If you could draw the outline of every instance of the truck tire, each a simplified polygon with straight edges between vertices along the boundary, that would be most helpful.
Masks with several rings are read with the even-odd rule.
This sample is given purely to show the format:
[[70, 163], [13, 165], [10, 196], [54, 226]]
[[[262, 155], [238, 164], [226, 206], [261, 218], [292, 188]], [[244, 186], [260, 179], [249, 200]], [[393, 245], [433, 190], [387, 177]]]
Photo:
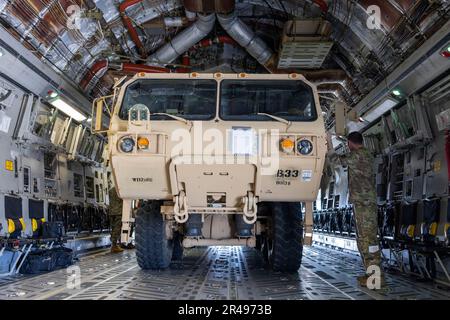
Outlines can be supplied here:
[[294, 273], [298, 271], [301, 265], [303, 248], [303, 225], [301, 207], [301, 203], [273, 203], [272, 208], [272, 217], [273, 225], [271, 241], [269, 241], [269, 261], [274, 271], [287, 272]]
[[169, 267], [171, 261], [173, 249], [173, 241], [166, 238], [166, 222], [160, 212], [161, 203], [157, 201], [151, 201], [138, 210], [136, 218], [136, 227], [135, 236], [137, 261], [139, 266], [144, 270], [149, 269], [153, 270], [164, 269]]
[[183, 237], [180, 233], [176, 232], [174, 235], [173, 242], [173, 248], [172, 261], [182, 261], [184, 249], [182, 244], [183, 238]]

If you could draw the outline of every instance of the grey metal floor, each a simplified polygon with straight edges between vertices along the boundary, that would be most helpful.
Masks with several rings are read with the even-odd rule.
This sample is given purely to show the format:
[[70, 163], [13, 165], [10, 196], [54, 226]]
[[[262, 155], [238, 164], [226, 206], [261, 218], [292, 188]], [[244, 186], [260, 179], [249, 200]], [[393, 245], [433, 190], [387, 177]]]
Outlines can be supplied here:
[[269, 271], [265, 266], [259, 253], [251, 249], [243, 249], [239, 247], [216, 247], [193, 249], [186, 251], [183, 264], [173, 264], [170, 269], [163, 271], [143, 271], [137, 266], [134, 250], [114, 255], [103, 252], [84, 257], [77, 263], [81, 272], [81, 288], [73, 289], [67, 286], [69, 275], [66, 269], [32, 277], [0, 278], [0, 299], [172, 299], [325, 299], [354, 300], [383, 299], [450, 299], [450, 291], [438, 289], [433, 284], [416, 282], [412, 278], [400, 275], [388, 275], [387, 279], [392, 291], [384, 295], [357, 286], [356, 276], [362, 273], [362, 266], [359, 258], [356, 254], [340, 252], [315, 245], [309, 248], [305, 248], [302, 266], [298, 274], [290, 275]]

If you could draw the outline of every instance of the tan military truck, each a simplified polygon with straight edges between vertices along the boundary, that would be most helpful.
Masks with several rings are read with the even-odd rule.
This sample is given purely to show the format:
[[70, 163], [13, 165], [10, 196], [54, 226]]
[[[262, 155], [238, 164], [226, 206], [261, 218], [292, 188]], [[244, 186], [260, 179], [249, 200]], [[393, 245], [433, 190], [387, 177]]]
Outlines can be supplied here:
[[[130, 219], [128, 207], [131, 201], [140, 199], [143, 204], [137, 212], [135, 237], [138, 265], [144, 269], [159, 269], [168, 267], [172, 259], [179, 259], [183, 248], [198, 246], [246, 246], [260, 249], [274, 270], [295, 272], [300, 267], [303, 243], [312, 241], [312, 203], [317, 197], [326, 151], [326, 135], [317, 92], [314, 86], [298, 74], [273, 75], [227, 74], [152, 74], [140, 73], [115, 90], [115, 95], [94, 100], [95, 130], [101, 130], [101, 115], [109, 98], [113, 99], [108, 130], [110, 160], [116, 188], [124, 202], [123, 227], [123, 240], [128, 236]], [[303, 214], [306, 222], [304, 233]]]

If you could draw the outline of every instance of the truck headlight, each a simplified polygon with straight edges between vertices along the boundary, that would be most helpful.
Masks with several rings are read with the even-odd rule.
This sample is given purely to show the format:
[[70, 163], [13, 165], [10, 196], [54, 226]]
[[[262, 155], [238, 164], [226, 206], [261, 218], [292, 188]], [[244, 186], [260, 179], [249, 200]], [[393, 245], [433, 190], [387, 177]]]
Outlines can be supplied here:
[[119, 147], [122, 152], [126, 152], [127, 153], [132, 152], [135, 145], [135, 143], [133, 139], [129, 137], [124, 137], [126, 138], [122, 138], [119, 142]]
[[313, 150], [313, 147], [312, 142], [306, 139], [302, 139], [297, 142], [297, 151], [302, 155], [307, 155], [311, 154]]

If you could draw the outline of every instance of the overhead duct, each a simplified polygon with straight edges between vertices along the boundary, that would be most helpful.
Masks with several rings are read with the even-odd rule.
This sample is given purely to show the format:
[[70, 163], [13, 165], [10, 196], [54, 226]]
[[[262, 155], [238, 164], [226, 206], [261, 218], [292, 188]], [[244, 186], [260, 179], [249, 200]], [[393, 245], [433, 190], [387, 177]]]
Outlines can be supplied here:
[[182, 27], [188, 24], [189, 20], [187, 18], [183, 17], [166, 17], [162, 19], [163, 22], [165, 27], [169, 28], [178, 27]]
[[[159, 23], [161, 28], [164, 27], [168, 28], [185, 26], [190, 21], [195, 21], [195, 13], [186, 12], [186, 17], [166, 17], [157, 19], [157, 16], [161, 16], [163, 12], [159, 8], [162, 4], [159, 3], [163, 1], [152, 1], [152, 3], [148, 3], [144, 0], [125, 0], [120, 3], [118, 8], [124, 27], [126, 28], [131, 39], [136, 46], [139, 53], [142, 58], [147, 58], [148, 56], [147, 50], [138, 32], [139, 28], [144, 29], [149, 26], [154, 27]], [[154, 6], [152, 11], [148, 14], [144, 14], [144, 21], [137, 22], [134, 17], [130, 16], [128, 10], [133, 7], [137, 6], [139, 4], [144, 12], [148, 6]], [[164, 10], [175, 9], [177, 6], [171, 7], [175, 1], [170, 1], [171, 5], [167, 4], [170, 2], [166, 1], [166, 5], [163, 6]]]
[[230, 37], [225, 35], [221, 35], [213, 38], [208, 39], [204, 39], [199, 42], [193, 46], [190, 50], [191, 51], [196, 50], [199, 48], [203, 48], [208, 47], [214, 44], [226, 44], [234, 46], [235, 46], [239, 45]]
[[328, 12], [329, 6], [328, 8], [328, 3], [324, 0], [314, 0], [313, 3], [316, 4], [319, 8], [320, 6], [321, 11], [326, 14]]
[[[155, 62], [159, 64], [163, 64], [171, 62], [184, 53], [203, 39], [211, 32], [215, 22], [215, 14], [205, 16], [203, 15], [198, 15], [198, 20], [193, 24], [179, 34], [171, 41], [161, 48], [149, 58], [150, 62]], [[111, 64], [106, 60], [100, 60], [92, 66], [80, 83], [81, 88], [84, 90], [91, 89], [91, 83], [94, 79], [98, 79], [104, 75], [108, 69], [120, 71], [127, 73], [145, 72], [154, 73], [170, 72], [168, 68], [127, 63]], [[219, 41], [231, 43], [231, 39], [224, 37], [220, 37]], [[188, 72], [189, 68], [179, 68], [176, 72]], [[186, 59], [184, 64], [189, 65]]]
[[338, 100], [343, 102], [347, 102], [343, 89], [339, 84], [335, 83], [336, 84], [322, 84], [317, 86], [317, 90], [319, 94], [331, 94], [335, 96]]
[[308, 80], [317, 84], [336, 83], [345, 83], [350, 79], [347, 75], [344, 70], [338, 69], [325, 69], [327, 70], [304, 71], [302, 71], [302, 73]]
[[126, 73], [136, 73], [140, 72], [155, 73], [165, 73], [170, 72], [170, 70], [166, 68], [154, 66], [150, 66], [138, 64], [128, 63], [121, 63], [116, 65], [111, 63], [110, 67], [111, 69], [125, 72]]
[[81, 81], [80, 86], [83, 90], [90, 91], [93, 85], [92, 83], [96, 80], [100, 79], [108, 70], [112, 70], [121, 71], [125, 73], [136, 73], [140, 72], [155, 73], [163, 73], [170, 72], [170, 70], [165, 68], [153, 66], [148, 66], [139, 64], [125, 63], [111, 63], [107, 60], [100, 60], [95, 63], [92, 66]]
[[260, 38], [243, 22], [238, 18], [234, 12], [228, 15], [219, 14], [217, 15], [219, 22], [226, 32], [253, 57], [262, 65], [272, 72], [272, 63], [274, 59], [274, 55], [271, 49], [266, 45], [264, 41]]
[[195, 12], [189, 11], [185, 8], [185, 15], [188, 20], [189, 21], [191, 22], [196, 20], [197, 14]]
[[81, 81], [80, 83], [80, 87], [84, 90], [86, 90], [88, 86], [95, 77], [99, 79], [99, 78], [105, 74], [108, 69], [108, 60], [100, 60], [93, 64], [89, 70], [86, 73], [84, 77]]
[[208, 35], [213, 29], [215, 21], [215, 14], [208, 15], [198, 15], [197, 21], [189, 27], [184, 30], [173, 39], [148, 58], [148, 62], [162, 64], [170, 63]]
[[344, 70], [338, 69], [328, 69], [326, 70], [306, 71], [302, 71], [301, 74], [309, 81], [317, 85], [326, 85], [337, 84], [341, 86], [349, 95], [354, 95], [358, 93], [354, 86], [352, 80], [348, 76]]
[[218, 13], [225, 14], [229, 13], [233, 11], [235, 7], [235, 0], [183, 0], [183, 4], [186, 10], [193, 12], [206, 13]]
[[122, 18], [122, 21], [125, 27], [126, 27], [131, 38], [136, 45], [141, 56], [141, 57], [145, 58], [147, 55], [143, 44], [139, 37], [139, 36], [136, 30], [133, 26], [133, 22], [132, 21], [126, 12], [126, 10], [130, 7], [142, 2], [144, 0], [126, 0], [119, 5], [119, 11]]

